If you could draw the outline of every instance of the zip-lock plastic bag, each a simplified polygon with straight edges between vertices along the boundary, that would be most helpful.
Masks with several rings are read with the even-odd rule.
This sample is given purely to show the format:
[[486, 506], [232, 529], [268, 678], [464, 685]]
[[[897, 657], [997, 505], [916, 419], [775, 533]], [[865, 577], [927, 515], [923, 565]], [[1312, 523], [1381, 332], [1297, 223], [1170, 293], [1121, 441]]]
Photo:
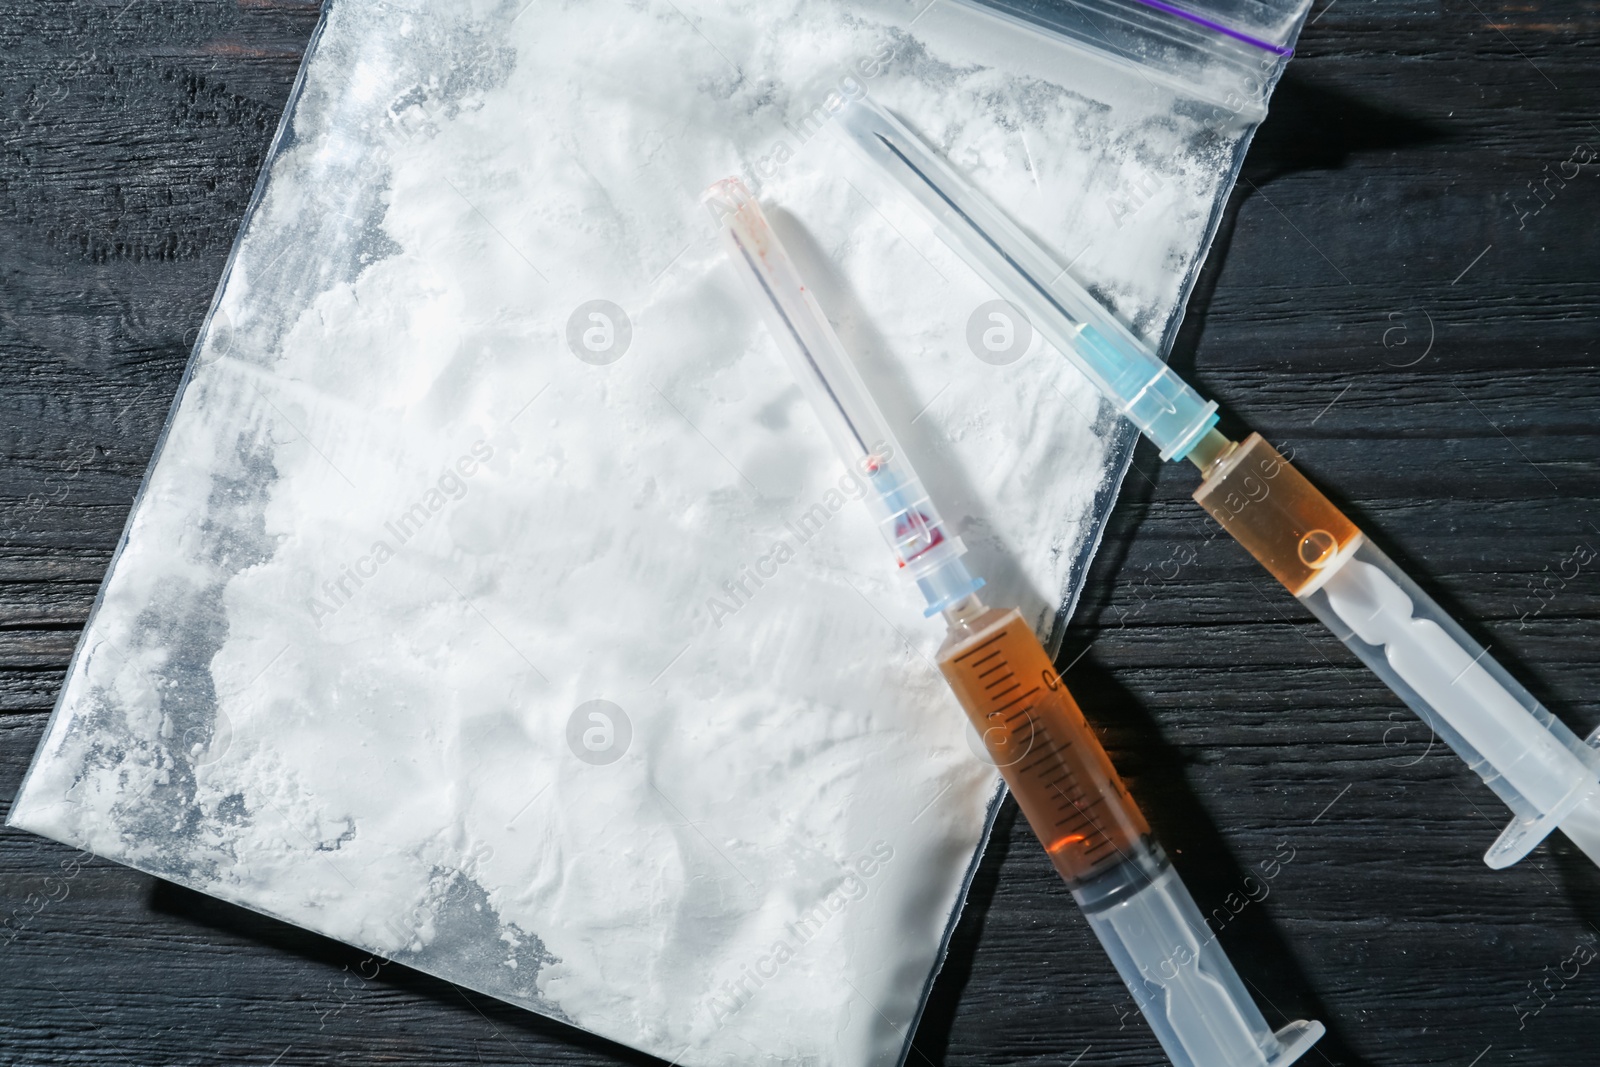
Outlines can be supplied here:
[[336, 1], [328, 9], [168, 425], [11, 822], [690, 1066], [752, 1061], [889, 1065], [902, 1059], [995, 807], [996, 777], [929, 660], [940, 639], [883, 558], [855, 476], [839, 464], [722, 257], [696, 197], [715, 178], [742, 173], [757, 192], [991, 587], [1059, 637], [1132, 447], [1132, 434], [1100, 409], [1091, 389], [957, 260], [920, 232], [828, 130], [844, 101], [869, 93], [925, 136], [1148, 338], [1168, 339], [1305, 4], [1007, 4], [1003, 10], [955, 1], [567, 4]]

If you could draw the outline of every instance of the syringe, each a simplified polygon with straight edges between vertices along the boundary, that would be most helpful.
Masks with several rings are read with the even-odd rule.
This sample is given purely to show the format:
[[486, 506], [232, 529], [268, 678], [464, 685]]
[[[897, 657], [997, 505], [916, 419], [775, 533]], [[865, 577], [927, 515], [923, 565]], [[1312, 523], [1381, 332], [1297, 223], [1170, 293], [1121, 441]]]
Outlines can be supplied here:
[[894, 117], [865, 98], [852, 104], [838, 117], [841, 130], [903, 189], [941, 239], [1010, 302], [1159, 448], [1163, 460], [1189, 459], [1202, 473], [1195, 499], [1402, 698], [1511, 808], [1514, 819], [1484, 855], [1487, 865], [1499, 869], [1518, 861], [1558, 827], [1597, 864], [1600, 854], [1600, 729], [1584, 742], [1540, 704], [1258, 433], [1236, 443], [1215, 430], [1217, 404], [1205, 401], [1084, 289], [1053, 258]]
[[1297, 1061], [1325, 1031], [1318, 1021], [1297, 1021], [1273, 1033], [1247, 992], [1031, 629], [1017, 609], [987, 608], [977, 594], [983, 584], [963, 563], [964, 546], [947, 529], [816, 300], [792, 264], [753, 197], [738, 179], [726, 179], [709, 188], [704, 199], [721, 226], [726, 252], [744, 276], [797, 380], [847, 464], [865, 476], [872, 513], [900, 566], [914, 578], [927, 604], [926, 615], [944, 614], [949, 631], [935, 658], [1035, 833], [1082, 909], [1173, 1064], [1177, 1067], [1280, 1067]]

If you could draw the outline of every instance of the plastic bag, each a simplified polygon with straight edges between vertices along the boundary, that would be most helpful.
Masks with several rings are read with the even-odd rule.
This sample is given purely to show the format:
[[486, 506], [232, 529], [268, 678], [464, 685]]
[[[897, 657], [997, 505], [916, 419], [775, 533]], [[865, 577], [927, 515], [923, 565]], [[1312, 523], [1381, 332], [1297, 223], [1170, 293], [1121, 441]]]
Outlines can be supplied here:
[[688, 1065], [773, 1062], [887, 1064], [901, 1060], [995, 808], [997, 778], [927, 657], [939, 641], [887, 565], [869, 519], [721, 257], [696, 196], [712, 179], [743, 172], [759, 190], [950, 520], [995, 588], [1048, 629], [1067, 616], [1131, 449], [1132, 436], [1101, 411], [1087, 386], [931, 239], [919, 239], [827, 133], [842, 100], [869, 92], [917, 126], [1147, 336], [1168, 338], [1304, 4], [1227, 4], [1199, 21], [1137, 4], [1036, 5], [772, 3], [510, 4], [339, 0], [328, 8], [147, 479], [10, 822]]

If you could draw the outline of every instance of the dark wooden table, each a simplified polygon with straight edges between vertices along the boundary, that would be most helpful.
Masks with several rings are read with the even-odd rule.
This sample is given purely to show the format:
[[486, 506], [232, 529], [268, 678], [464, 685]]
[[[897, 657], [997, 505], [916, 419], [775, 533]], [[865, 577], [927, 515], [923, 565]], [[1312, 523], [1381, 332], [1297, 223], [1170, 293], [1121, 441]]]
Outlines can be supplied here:
[[[1226, 431], [1246, 423], [1295, 448], [1297, 461], [1580, 733], [1600, 723], [1600, 399], [1600, 165], [1572, 164], [1600, 151], [1600, 3], [1478, 0], [1319, 0], [1192, 302], [1173, 362], [1224, 405]], [[1205, 909], [1222, 907], [1221, 939], [1273, 1018], [1315, 1016], [1331, 1031], [1305, 1064], [1592, 1067], [1600, 1055], [1600, 871], [1561, 839], [1501, 873], [1480, 862], [1507, 814], [1475, 777], [1186, 499], [1194, 479], [1141, 446], [1062, 656], [1070, 678]], [[0, 798], [20, 782], [149, 457], [319, 11], [282, 0], [0, 0], [0, 776]], [[0, 1062], [11, 1064], [647, 1063], [650, 1059], [391, 964], [372, 977], [356, 951], [23, 833], [0, 833], [0, 915], [21, 932], [0, 947]], [[1132, 1065], [1166, 1063], [1026, 829], [1006, 816], [916, 1040], [911, 1063]]]

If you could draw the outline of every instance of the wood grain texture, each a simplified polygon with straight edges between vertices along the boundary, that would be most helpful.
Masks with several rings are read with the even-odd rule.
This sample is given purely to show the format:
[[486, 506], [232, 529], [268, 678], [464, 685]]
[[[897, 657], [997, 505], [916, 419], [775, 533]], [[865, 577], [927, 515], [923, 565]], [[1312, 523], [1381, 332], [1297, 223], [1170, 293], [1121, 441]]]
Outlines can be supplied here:
[[[1600, 547], [1599, 167], [1567, 180], [1535, 215], [1528, 186], [1585, 144], [1600, 147], [1600, 4], [1321, 1], [1251, 153], [1173, 358], [1224, 409], [1224, 430], [1250, 425], [1281, 445], [1575, 729], [1600, 724], [1600, 564], [1560, 575], [1577, 545]], [[1062, 653], [1071, 683], [1206, 911], [1256, 883], [1270, 892], [1223, 923], [1220, 937], [1272, 1018], [1316, 1016], [1331, 1032], [1305, 1064], [1582, 1067], [1600, 1060], [1600, 965], [1561, 972], [1581, 938], [1600, 935], [1600, 872], [1559, 839], [1509, 871], [1489, 872], [1479, 858], [1506, 818], [1492, 794], [1187, 499], [1194, 478], [1141, 447]], [[148, 460], [318, 14], [312, 3], [192, 0], [0, 0], [0, 450], [0, 797], [20, 782]], [[0, 912], [19, 932], [0, 936], [0, 1062], [32, 1065], [272, 1063], [603, 1064], [655, 1062], [607, 1043], [281, 924], [22, 833], [0, 832]], [[1027, 829], [1006, 815], [916, 1039], [911, 1063], [1145, 1065], [1165, 1062]]]

